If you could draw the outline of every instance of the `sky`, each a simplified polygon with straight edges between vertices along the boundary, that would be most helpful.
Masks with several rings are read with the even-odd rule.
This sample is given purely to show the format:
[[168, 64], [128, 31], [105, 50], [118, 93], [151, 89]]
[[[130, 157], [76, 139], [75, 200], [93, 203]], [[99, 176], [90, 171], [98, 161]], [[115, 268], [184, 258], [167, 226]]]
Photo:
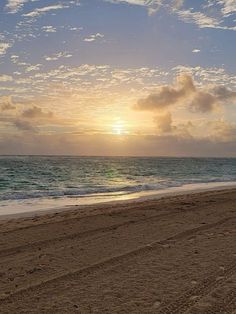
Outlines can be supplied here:
[[0, 154], [78, 155], [159, 156], [197, 156], [236, 157], [236, 0], [58, 0], [0, 0]]

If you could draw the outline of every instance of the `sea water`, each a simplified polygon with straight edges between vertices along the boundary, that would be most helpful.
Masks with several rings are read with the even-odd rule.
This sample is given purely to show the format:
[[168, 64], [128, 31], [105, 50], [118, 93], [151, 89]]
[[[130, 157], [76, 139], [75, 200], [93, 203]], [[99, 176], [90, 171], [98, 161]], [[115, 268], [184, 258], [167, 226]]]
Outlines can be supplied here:
[[216, 183], [228, 184], [236, 182], [236, 158], [201, 158], [137, 157], [72, 157], [62, 156], [58, 157], [52, 156], [1, 156], [0, 161], [0, 215], [18, 212], [30, 211], [63, 205], [73, 205], [88, 204], [102, 201], [128, 199], [150, 193], [154, 194], [164, 190], [180, 188], [191, 185], [216, 186]]

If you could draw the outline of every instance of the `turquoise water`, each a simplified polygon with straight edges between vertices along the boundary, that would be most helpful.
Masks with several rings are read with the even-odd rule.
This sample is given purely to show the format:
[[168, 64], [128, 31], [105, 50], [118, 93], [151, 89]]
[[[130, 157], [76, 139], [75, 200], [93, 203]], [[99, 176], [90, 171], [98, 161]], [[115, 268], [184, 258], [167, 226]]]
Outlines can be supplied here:
[[146, 191], [157, 191], [172, 187], [179, 187], [187, 184], [215, 182], [232, 182], [236, 181], [236, 158], [136, 158], [118, 157], [114, 158], [102, 157], [58, 157], [20, 156], [18, 157], [0, 157], [0, 202], [14, 200], [27, 200], [47, 198], [80, 198], [98, 195], [108, 196], [111, 195], [123, 195]]

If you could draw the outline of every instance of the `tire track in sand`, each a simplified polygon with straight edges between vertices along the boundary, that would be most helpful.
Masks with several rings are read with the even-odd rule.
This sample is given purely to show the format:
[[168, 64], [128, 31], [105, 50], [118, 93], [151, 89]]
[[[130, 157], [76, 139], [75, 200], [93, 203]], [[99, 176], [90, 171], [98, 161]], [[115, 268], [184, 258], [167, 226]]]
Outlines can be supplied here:
[[122, 227], [130, 225], [139, 224], [145, 222], [156, 220], [167, 216], [171, 216], [177, 213], [178, 212], [171, 212], [173, 213], [169, 213], [161, 214], [137, 220], [131, 220], [123, 222], [116, 224], [112, 224], [106, 227], [102, 227], [81, 232], [77, 232], [67, 235], [65, 235], [58, 237], [37, 241], [18, 246], [5, 249], [1, 250], [0, 253], [0, 257], [2, 258], [7, 257], [11, 255], [22, 253], [25, 250], [33, 249], [38, 247], [39, 246], [46, 246], [52, 244], [54, 244], [63, 240], [70, 240], [84, 238], [95, 235], [98, 233], [108, 232], [116, 229]]
[[[231, 217], [225, 218], [214, 223], [190, 229], [177, 234], [166, 239], [160, 241], [156, 241], [123, 254], [117, 255], [112, 257], [108, 259], [102, 260], [98, 262], [88, 266], [68, 272], [57, 274], [45, 280], [26, 287], [24, 287], [13, 292], [8, 295], [0, 295], [0, 303], [11, 299], [11, 297], [18, 296], [24, 297], [22, 296], [28, 291], [32, 292], [40, 288], [43, 288], [52, 283], [54, 284], [58, 281], [65, 280], [69, 280], [75, 276], [78, 277], [81, 275], [86, 276], [94, 272], [119, 263], [126, 262], [128, 258], [133, 258], [141, 254], [159, 249], [159, 250], [163, 250], [163, 245], [167, 244], [171, 241], [184, 239], [189, 236], [197, 233], [201, 231], [207, 230], [223, 224], [231, 219], [236, 218], [235, 216]], [[208, 277], [198, 288], [192, 289], [188, 292], [183, 295], [175, 302], [161, 310], [160, 313], [165, 314], [183, 313], [182, 309], [185, 308], [187, 309], [193, 303], [188, 297], [194, 296], [199, 290], [199, 293], [208, 289], [212, 286], [217, 283], [215, 279], [216, 273], [211, 276], [213, 277]], [[236, 268], [236, 262], [234, 261], [227, 269], [226, 274], [230, 274], [235, 272]], [[220, 273], [222, 276], [222, 270]]]
[[[231, 263], [226, 266], [224, 270], [220, 269], [208, 275], [201, 283], [190, 289], [181, 295], [179, 297], [169, 304], [164, 304], [160, 309], [158, 313], [163, 314], [183, 314], [190, 310], [195, 305], [204, 297], [212, 292], [212, 291], [221, 286], [231, 277], [235, 274], [236, 270], [236, 263], [235, 258]], [[234, 288], [229, 296], [227, 296], [221, 303], [222, 306], [218, 305], [213, 308], [208, 310], [204, 313], [208, 314], [225, 313], [225, 311], [221, 312], [219, 309], [225, 308], [225, 301], [228, 297], [229, 304], [235, 302], [236, 295], [236, 291]], [[222, 277], [222, 280], [218, 280], [217, 277]]]

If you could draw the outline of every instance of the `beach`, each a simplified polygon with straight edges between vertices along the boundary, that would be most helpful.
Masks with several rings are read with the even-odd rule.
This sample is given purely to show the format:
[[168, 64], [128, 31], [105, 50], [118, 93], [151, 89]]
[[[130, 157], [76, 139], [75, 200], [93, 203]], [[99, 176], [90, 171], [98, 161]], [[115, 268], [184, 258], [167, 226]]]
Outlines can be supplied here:
[[0, 314], [236, 314], [236, 61], [236, 0], [66, 0], [2, 0], [0, 7], [0, 219]]
[[77, 205], [66, 211], [50, 212], [32, 217], [10, 218], [0, 221], [0, 313], [171, 313], [235, 313], [236, 309], [236, 189], [225, 189], [164, 197], [160, 199], [114, 203], [100, 204], [79, 208]]

